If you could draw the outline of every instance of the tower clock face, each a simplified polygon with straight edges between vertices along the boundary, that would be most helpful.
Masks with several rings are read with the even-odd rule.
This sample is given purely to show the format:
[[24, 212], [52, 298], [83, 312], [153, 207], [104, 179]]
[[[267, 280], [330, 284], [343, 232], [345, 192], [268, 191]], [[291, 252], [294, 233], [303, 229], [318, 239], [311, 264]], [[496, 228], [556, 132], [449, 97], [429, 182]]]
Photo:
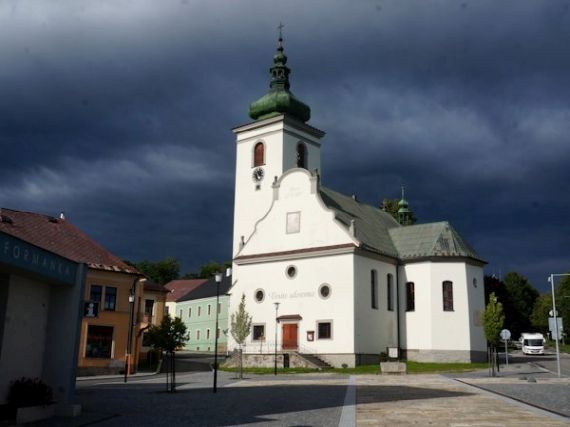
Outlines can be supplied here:
[[257, 182], [259, 182], [263, 179], [264, 175], [264, 171], [263, 168], [259, 167], [253, 170], [253, 180]]

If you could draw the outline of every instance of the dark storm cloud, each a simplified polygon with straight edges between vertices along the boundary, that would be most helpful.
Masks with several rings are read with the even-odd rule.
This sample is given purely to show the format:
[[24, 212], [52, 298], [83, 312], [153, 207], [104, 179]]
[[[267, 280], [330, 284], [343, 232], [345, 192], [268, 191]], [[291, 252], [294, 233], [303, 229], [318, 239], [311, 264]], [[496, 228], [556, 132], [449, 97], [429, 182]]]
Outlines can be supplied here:
[[490, 263], [489, 273], [517, 269], [541, 287], [546, 272], [568, 270], [570, 154], [570, 56], [569, 2], [441, 2], [433, 1], [291, 2], [131, 1], [0, 2], [0, 134], [0, 206], [54, 213], [64, 208], [71, 220], [117, 254], [131, 259], [177, 256], [188, 270], [210, 259], [229, 259], [233, 205], [234, 138], [229, 128], [247, 122], [247, 105], [266, 91], [278, 21], [285, 21], [285, 47], [289, 60], [293, 92], [312, 107], [312, 124], [328, 132], [323, 145], [323, 183], [374, 204], [384, 197], [398, 197], [400, 183], [406, 183], [410, 202], [422, 221], [450, 220]]

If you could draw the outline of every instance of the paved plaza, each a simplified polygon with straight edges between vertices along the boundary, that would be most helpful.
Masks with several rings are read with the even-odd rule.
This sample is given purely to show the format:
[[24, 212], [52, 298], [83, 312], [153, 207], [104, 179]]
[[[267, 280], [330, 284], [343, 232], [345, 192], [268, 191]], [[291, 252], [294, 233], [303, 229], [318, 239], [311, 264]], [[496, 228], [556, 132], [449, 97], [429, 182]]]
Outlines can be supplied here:
[[501, 377], [489, 378], [487, 370], [463, 374], [386, 376], [376, 375], [350, 376], [324, 373], [300, 375], [249, 375], [243, 380], [237, 379], [233, 373], [220, 372], [218, 393], [212, 393], [212, 372], [181, 373], [177, 379], [177, 393], [166, 393], [163, 375], [131, 377], [126, 385], [118, 377], [96, 378], [78, 381], [77, 397], [83, 408], [83, 413], [77, 418], [57, 418], [33, 425], [48, 427], [68, 427], [91, 426], [111, 427], [140, 426], [232, 426], [237, 425], [260, 426], [397, 426], [506, 427], [539, 425], [543, 427], [570, 426], [570, 378], [559, 379], [545, 369], [526, 363], [514, 363], [501, 371]]

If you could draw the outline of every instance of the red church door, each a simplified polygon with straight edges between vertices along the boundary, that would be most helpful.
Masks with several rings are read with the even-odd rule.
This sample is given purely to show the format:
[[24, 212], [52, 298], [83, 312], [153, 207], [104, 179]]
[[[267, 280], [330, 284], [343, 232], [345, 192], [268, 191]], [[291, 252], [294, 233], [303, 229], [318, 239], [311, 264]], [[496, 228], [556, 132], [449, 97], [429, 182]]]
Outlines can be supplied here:
[[291, 324], [287, 323], [282, 325], [282, 350], [296, 350], [298, 347], [298, 324]]

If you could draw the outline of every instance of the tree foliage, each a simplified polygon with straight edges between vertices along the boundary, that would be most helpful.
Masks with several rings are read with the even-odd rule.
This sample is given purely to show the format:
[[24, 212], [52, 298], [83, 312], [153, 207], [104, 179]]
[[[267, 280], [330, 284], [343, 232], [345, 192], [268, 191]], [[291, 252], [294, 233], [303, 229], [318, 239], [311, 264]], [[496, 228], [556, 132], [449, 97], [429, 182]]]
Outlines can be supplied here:
[[161, 285], [163, 285], [171, 281], [179, 278], [180, 270], [180, 265], [178, 260], [174, 258], [165, 258], [165, 259], [157, 261], [144, 260], [140, 262], [134, 262], [124, 261], [128, 264], [133, 266], [142, 273], [150, 280]]
[[197, 273], [186, 273], [183, 277], [184, 279], [207, 278], [211, 278], [215, 273], [220, 272], [224, 272], [227, 268], [231, 267], [231, 262], [227, 262], [219, 263], [215, 261], [209, 261], [209, 262], [200, 266]]
[[169, 352], [173, 352], [184, 345], [188, 339], [186, 332], [187, 328], [183, 321], [178, 317], [172, 318], [169, 316], [165, 316], [159, 325], [152, 325], [146, 333], [146, 342], [154, 348]]
[[531, 320], [531, 324], [535, 330], [545, 334], [549, 331], [548, 322], [549, 312], [552, 307], [552, 298], [550, 293], [546, 293], [541, 295], [536, 299], [530, 319]]
[[245, 294], [242, 294], [242, 296], [237, 312], [231, 315], [231, 332], [232, 336], [237, 343], [242, 346], [246, 339], [249, 335], [251, 331], [252, 318], [246, 310], [245, 307]]
[[247, 337], [251, 331], [252, 318], [246, 310], [245, 307], [245, 294], [242, 294], [241, 300], [237, 312], [231, 315], [231, 334], [235, 341], [239, 344], [240, 370], [240, 378], [243, 378], [243, 345]]
[[483, 322], [485, 335], [489, 343], [495, 345], [499, 342], [500, 338], [499, 334], [503, 327], [505, 317], [502, 304], [498, 300], [494, 293], [491, 293], [488, 304], [483, 313]]
[[507, 327], [511, 332], [513, 336], [518, 337], [522, 332], [526, 332], [532, 330], [531, 316], [535, 302], [539, 295], [538, 291], [531, 285], [525, 277], [515, 272], [510, 272], [505, 275], [503, 282], [504, 282], [507, 297], [504, 302], [504, 307]]
[[556, 301], [556, 305], [559, 316], [563, 318], [563, 323], [564, 331], [568, 331], [570, 328], [570, 276], [565, 276], [560, 278], [555, 289]]

